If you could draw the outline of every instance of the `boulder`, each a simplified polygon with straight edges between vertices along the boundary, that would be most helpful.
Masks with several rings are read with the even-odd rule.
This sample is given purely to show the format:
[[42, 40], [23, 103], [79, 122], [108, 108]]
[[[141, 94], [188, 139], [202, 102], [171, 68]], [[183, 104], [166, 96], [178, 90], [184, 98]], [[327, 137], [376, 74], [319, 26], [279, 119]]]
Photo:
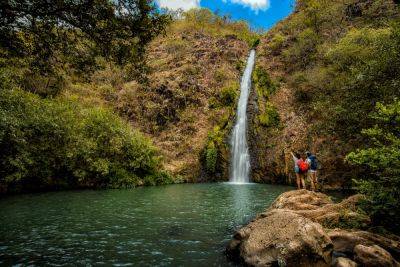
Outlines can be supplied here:
[[247, 226], [241, 229], [235, 234], [233, 239], [227, 248], [227, 252], [230, 257], [235, 259], [239, 259], [250, 266], [330, 266], [333, 247], [332, 242], [320, 224], [313, 222], [309, 219], [299, 215], [290, 210], [282, 209], [276, 209], [263, 214], [259, 216]]
[[365, 231], [336, 229], [328, 231], [328, 235], [332, 241], [334, 246], [334, 251], [337, 252], [343, 253], [351, 257], [353, 256], [355, 247], [358, 245], [371, 246], [376, 244], [390, 253], [396, 260], [400, 260], [400, 242], [396, 240], [385, 237], [380, 235]]
[[332, 200], [327, 195], [302, 189], [303, 190], [294, 190], [286, 192], [280, 195], [272, 204], [269, 209], [280, 209], [301, 210], [311, 210], [316, 209], [321, 206], [328, 204], [333, 204]]
[[340, 203], [334, 203], [327, 195], [306, 190], [301, 190], [288, 191], [279, 196], [269, 209], [269, 210], [278, 209], [289, 209], [300, 215], [308, 218], [315, 222], [322, 223], [325, 227], [332, 228], [341, 225], [345, 226], [348, 225], [350, 226], [355, 225], [359, 227], [364, 227], [370, 224], [370, 218], [362, 214], [356, 213], [356, 204], [364, 197], [361, 195], [355, 195], [344, 200]]
[[355, 260], [363, 266], [368, 267], [379, 267], [383, 266], [388, 267], [396, 267], [400, 266], [400, 264], [394, 260], [390, 253], [380, 247], [376, 245], [369, 246], [365, 246], [360, 244], [360, 245], [355, 246], [354, 250], [355, 256]]
[[[335, 203], [326, 195], [305, 190], [297, 190], [284, 193], [277, 198], [270, 208], [256, 217], [250, 224], [237, 231], [227, 249], [228, 256], [250, 266], [338, 266], [342, 267], [365, 266], [398, 266], [400, 255], [400, 237], [392, 236], [384, 236], [357, 229], [370, 223], [369, 218], [357, 212], [357, 204], [364, 196], [356, 195], [346, 199], [339, 203]], [[352, 230], [339, 229], [335, 226]]]
[[344, 257], [340, 257], [336, 259], [332, 265], [335, 267], [357, 267], [357, 263], [353, 261], [350, 259]]

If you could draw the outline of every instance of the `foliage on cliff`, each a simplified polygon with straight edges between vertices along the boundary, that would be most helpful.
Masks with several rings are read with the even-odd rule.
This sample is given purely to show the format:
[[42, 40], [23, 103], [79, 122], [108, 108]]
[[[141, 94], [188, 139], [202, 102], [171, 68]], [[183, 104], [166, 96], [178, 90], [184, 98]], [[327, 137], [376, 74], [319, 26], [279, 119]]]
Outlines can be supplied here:
[[372, 113], [371, 118], [375, 120], [376, 124], [371, 128], [363, 130], [362, 133], [367, 136], [369, 146], [357, 150], [348, 154], [346, 158], [349, 162], [358, 165], [366, 166], [371, 174], [369, 177], [361, 177], [357, 182], [360, 191], [367, 196], [367, 200], [363, 204], [363, 208], [370, 214], [376, 225], [382, 225], [388, 229], [400, 234], [400, 224], [398, 219], [400, 216], [400, 101], [396, 100], [393, 104], [384, 105], [377, 102], [376, 112]]
[[250, 31], [246, 22], [235, 22], [225, 17], [220, 17], [205, 9], [198, 9], [178, 14], [158, 13], [151, 1], [126, 0], [112, 2], [106, 1], [70, 3], [62, 0], [50, 6], [46, 1], [7, 1], [1, 4], [0, 51], [0, 84], [2, 121], [0, 133], [1, 185], [3, 190], [11, 191], [52, 188], [89, 187], [127, 187], [145, 184], [168, 183], [172, 181], [168, 173], [172, 173], [175, 180], [195, 181], [199, 176], [203, 179], [226, 179], [229, 157], [226, 139], [230, 129], [239, 88], [239, 79], [249, 48], [257, 42], [257, 35]]
[[[205, 180], [222, 180], [227, 178], [229, 155], [226, 138], [229, 133], [239, 90], [239, 79], [248, 54], [250, 44], [256, 39], [257, 35], [250, 31], [248, 25], [243, 22], [235, 22], [216, 15], [206, 9], [195, 9], [181, 14], [167, 29], [167, 35], [156, 38], [150, 45], [147, 55], [147, 62], [149, 69], [146, 83], [132, 83], [121, 86], [113, 86], [108, 102], [117, 109], [119, 113], [130, 121], [136, 127], [152, 138], [163, 154], [165, 159], [165, 167], [170, 171], [188, 181]], [[215, 133], [214, 127], [218, 127], [218, 134]]]
[[274, 79], [280, 82], [281, 87], [271, 101], [277, 108], [282, 120], [282, 128], [274, 134], [264, 137], [271, 147], [266, 153], [265, 162], [259, 167], [263, 170], [272, 168], [273, 172], [266, 180], [292, 173], [292, 162], [288, 155], [291, 150], [310, 150], [317, 153], [323, 168], [320, 173], [320, 182], [331, 187], [351, 186], [351, 179], [369, 171], [362, 167], [351, 167], [343, 160], [346, 154], [368, 142], [360, 133], [362, 129], [371, 127], [374, 121], [366, 115], [373, 111], [377, 102], [388, 104], [392, 103], [395, 97], [399, 97], [400, 47], [399, 7], [393, 0], [381, 0], [377, 1], [363, 0], [327, 1], [299, 0], [294, 13], [281, 22], [264, 36], [260, 45], [258, 65], [267, 69]]

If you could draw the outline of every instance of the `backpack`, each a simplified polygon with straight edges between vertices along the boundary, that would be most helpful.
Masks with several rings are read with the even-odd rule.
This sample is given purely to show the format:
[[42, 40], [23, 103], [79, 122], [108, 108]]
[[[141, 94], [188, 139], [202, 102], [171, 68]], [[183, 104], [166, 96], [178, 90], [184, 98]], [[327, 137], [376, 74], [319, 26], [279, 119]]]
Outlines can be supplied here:
[[312, 156], [309, 157], [310, 163], [310, 168], [313, 170], [317, 170], [318, 168], [318, 162], [316, 157], [312, 155]]
[[298, 165], [301, 172], [303, 173], [307, 172], [309, 168], [309, 164], [305, 161], [300, 161]]

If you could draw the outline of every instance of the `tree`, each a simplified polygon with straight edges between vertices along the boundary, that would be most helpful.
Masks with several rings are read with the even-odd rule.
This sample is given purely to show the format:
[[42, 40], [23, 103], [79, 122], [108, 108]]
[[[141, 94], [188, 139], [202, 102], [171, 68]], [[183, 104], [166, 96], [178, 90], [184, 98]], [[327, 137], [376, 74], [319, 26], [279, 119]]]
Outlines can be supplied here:
[[377, 124], [372, 128], [361, 131], [368, 136], [370, 141], [370, 146], [366, 148], [358, 150], [349, 154], [346, 159], [351, 163], [364, 166], [370, 170], [373, 175], [368, 179], [363, 179], [357, 182], [360, 192], [367, 196], [367, 200], [364, 204], [364, 208], [371, 216], [375, 224], [382, 225], [386, 228], [396, 233], [400, 233], [400, 224], [398, 220], [400, 213], [400, 114], [400, 101], [396, 100], [393, 104], [385, 105], [378, 103], [376, 106], [376, 111], [371, 117], [376, 120]]
[[165, 13], [159, 13], [155, 5], [149, 0], [59, 0], [55, 1], [41, 0], [5, 0], [0, 2], [0, 50], [2, 56], [30, 58], [30, 66], [43, 74], [52, 72], [55, 64], [67, 62], [78, 68], [83, 68], [87, 65], [93, 64], [94, 58], [99, 55], [111, 60], [120, 65], [136, 61], [143, 55], [145, 47], [154, 37], [163, 32], [170, 19], [169, 15]]

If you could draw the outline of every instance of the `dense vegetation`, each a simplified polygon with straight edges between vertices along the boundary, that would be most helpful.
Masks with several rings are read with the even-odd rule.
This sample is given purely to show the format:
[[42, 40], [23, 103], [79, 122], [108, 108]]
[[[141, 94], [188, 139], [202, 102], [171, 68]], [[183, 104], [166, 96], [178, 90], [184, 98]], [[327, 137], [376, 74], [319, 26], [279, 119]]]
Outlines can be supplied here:
[[31, 190], [45, 188], [96, 187], [131, 187], [143, 184], [154, 184], [170, 182], [168, 175], [159, 171], [160, 161], [157, 151], [146, 138], [134, 131], [123, 121], [117, 116], [108, 110], [100, 108], [83, 108], [75, 101], [63, 99], [41, 99], [37, 96], [18, 89], [8, 91], [4, 90], [0, 94], [0, 139], [1, 159], [0, 163], [1, 185], [11, 191]]
[[251, 32], [246, 22], [235, 22], [226, 17], [221, 17], [205, 9], [174, 13], [159, 12], [152, 1], [131, 0], [111, 1], [59, 1], [55, 3], [28, 0], [24, 1], [5, 1], [0, 4], [0, 95], [1, 124], [0, 129], [0, 192], [12, 192], [62, 188], [91, 187], [126, 187], [167, 183], [183, 180], [195, 181], [201, 175], [223, 179], [227, 176], [229, 156], [225, 140], [230, 127], [239, 88], [238, 82], [249, 47], [257, 44], [257, 34]]
[[275, 80], [280, 82], [280, 88], [272, 99], [285, 123], [266, 141], [270, 146], [264, 168], [274, 169], [272, 176], [287, 175], [291, 163], [289, 155], [290, 150], [311, 150], [317, 153], [323, 168], [320, 172], [320, 182], [326, 187], [347, 187], [356, 186], [369, 197], [363, 208], [373, 217], [375, 223], [383, 225], [393, 231], [400, 227], [392, 220], [399, 216], [399, 197], [398, 186], [399, 172], [398, 150], [399, 122], [396, 113], [398, 109], [400, 62], [400, 15], [399, 6], [393, 0], [366, 1], [356, 0], [334, 1], [298, 0], [294, 13], [266, 34], [261, 43], [259, 66], [268, 69]]
[[[54, 188], [95, 187], [129, 187], [146, 184], [170, 183], [173, 179], [163, 170], [160, 154], [147, 138], [135, 130], [108, 107], [99, 101], [95, 103], [83, 102], [74, 94], [74, 90], [80, 90], [78, 84], [104, 79], [107, 67], [118, 70], [121, 75], [107, 79], [117, 78], [121, 82], [143, 78], [144, 69], [138, 66], [143, 66], [145, 50], [149, 42], [164, 31], [171, 19], [170, 14], [159, 14], [153, 2], [137, 0], [105, 1], [54, 1], [3, 1], [0, 6], [0, 187], [2, 192], [13, 192]], [[103, 95], [108, 91], [107, 87], [102, 87]]]
[[145, 69], [141, 68], [146, 45], [163, 31], [170, 20], [170, 16], [166, 14], [160, 14], [152, 2], [139, 0], [97, 1], [57, 1], [53, 3], [41, 0], [10, 1], [3, 1], [0, 5], [0, 57], [8, 62], [3, 64], [8, 64], [18, 69], [18, 74], [21, 79], [20, 84], [24, 89], [44, 95], [56, 95], [64, 87], [67, 77], [72, 75], [87, 76], [95, 70], [103, 68], [106, 60], [108, 64], [112, 63], [125, 67], [127, 78], [141, 75]]
[[400, 101], [396, 99], [392, 104], [385, 105], [378, 103], [376, 108], [376, 112], [372, 113], [371, 118], [375, 120], [376, 124], [371, 128], [363, 130], [362, 133], [368, 137], [370, 145], [365, 148], [350, 153], [346, 159], [351, 163], [368, 167], [370, 173], [370, 177], [363, 177], [357, 181], [360, 192], [366, 195], [368, 199], [363, 203], [363, 209], [367, 211], [371, 216], [375, 224], [382, 225], [386, 228], [394, 232], [399, 233], [400, 226], [398, 218], [400, 217], [400, 114]]

